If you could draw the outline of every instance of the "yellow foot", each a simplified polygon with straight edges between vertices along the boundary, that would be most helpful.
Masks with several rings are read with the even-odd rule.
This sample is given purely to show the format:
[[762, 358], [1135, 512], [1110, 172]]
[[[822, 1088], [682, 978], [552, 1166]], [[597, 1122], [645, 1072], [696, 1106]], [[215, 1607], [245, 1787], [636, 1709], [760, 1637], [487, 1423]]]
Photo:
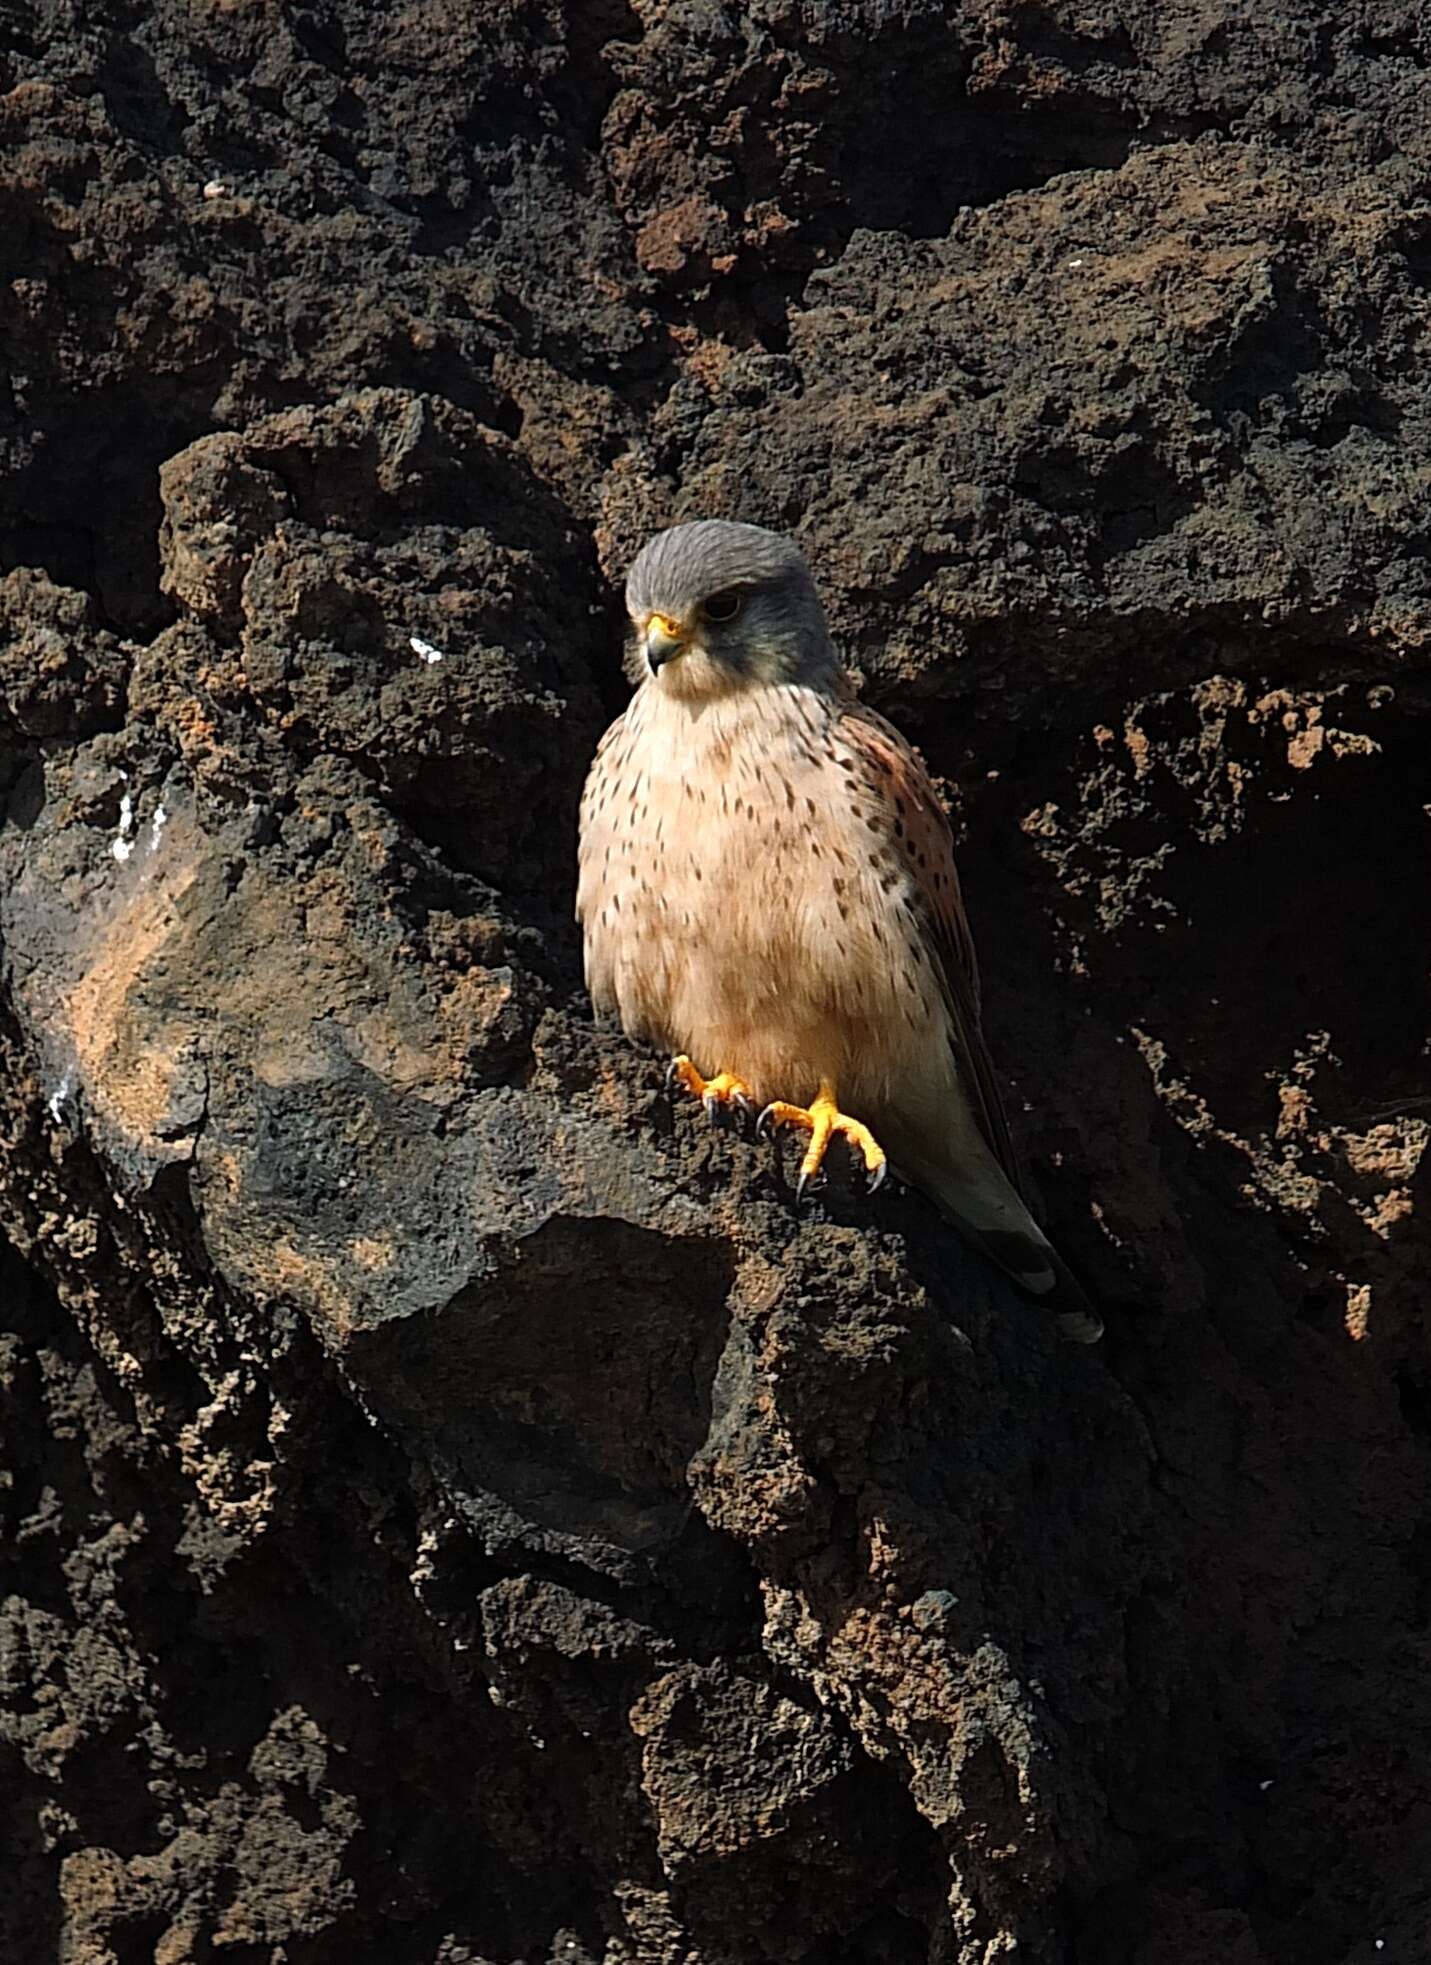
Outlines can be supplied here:
[[869, 1192], [877, 1190], [887, 1174], [886, 1154], [865, 1125], [839, 1111], [834, 1087], [829, 1081], [822, 1081], [816, 1098], [808, 1109], [777, 1100], [763, 1110], [757, 1123], [757, 1137], [780, 1123], [805, 1127], [812, 1135], [801, 1165], [797, 1189], [797, 1200], [820, 1170], [831, 1138], [838, 1133], [861, 1154], [869, 1180]]
[[673, 1060], [667, 1071], [667, 1089], [679, 1082], [694, 1096], [701, 1100], [708, 1118], [714, 1119], [719, 1111], [733, 1106], [747, 1118], [755, 1109], [746, 1085], [734, 1074], [723, 1072], [708, 1080], [703, 1077], [688, 1056], [680, 1055]]

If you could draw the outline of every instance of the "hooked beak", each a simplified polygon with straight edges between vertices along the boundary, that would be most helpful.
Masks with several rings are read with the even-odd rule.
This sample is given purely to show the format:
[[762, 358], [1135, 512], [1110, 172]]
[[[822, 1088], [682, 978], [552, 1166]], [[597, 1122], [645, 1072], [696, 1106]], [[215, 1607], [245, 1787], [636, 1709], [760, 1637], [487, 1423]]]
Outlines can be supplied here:
[[653, 676], [657, 674], [663, 665], [685, 649], [688, 631], [679, 623], [661, 614], [651, 614], [645, 629], [644, 644], [648, 665]]

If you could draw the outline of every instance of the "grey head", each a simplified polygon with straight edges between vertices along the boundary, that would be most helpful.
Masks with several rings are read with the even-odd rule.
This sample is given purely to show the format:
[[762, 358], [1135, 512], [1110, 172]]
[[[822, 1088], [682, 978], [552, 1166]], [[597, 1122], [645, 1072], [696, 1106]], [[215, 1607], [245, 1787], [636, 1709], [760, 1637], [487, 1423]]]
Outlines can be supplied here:
[[687, 699], [728, 694], [744, 686], [796, 682], [829, 687], [840, 676], [821, 605], [806, 561], [793, 540], [761, 527], [721, 520], [703, 520], [676, 526], [651, 537], [632, 564], [626, 584], [626, 605], [637, 636], [632, 670], [645, 669], [657, 685]]

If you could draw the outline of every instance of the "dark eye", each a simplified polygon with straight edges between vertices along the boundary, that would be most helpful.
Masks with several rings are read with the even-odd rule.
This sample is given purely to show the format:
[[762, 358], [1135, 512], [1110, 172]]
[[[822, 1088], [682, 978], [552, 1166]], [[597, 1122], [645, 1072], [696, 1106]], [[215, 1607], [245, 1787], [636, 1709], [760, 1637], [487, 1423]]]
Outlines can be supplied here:
[[725, 624], [734, 620], [739, 614], [744, 604], [744, 596], [737, 588], [710, 595], [702, 604], [701, 611], [704, 618], [715, 624]]

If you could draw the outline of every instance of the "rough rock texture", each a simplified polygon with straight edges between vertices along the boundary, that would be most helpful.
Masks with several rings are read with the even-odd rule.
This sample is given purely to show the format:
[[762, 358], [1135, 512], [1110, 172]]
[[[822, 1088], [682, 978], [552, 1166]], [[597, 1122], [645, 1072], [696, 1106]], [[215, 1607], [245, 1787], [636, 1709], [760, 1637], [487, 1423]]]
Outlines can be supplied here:
[[[1362, 1965], [1431, 1954], [1431, 1575], [1426, 813], [1431, 807], [1431, 29], [1415, 6], [878, 0], [425, 0], [125, 6], [12, 6], [0, 66], [0, 957], [0, 1825], [0, 1957], [81, 1965], [755, 1965], [1070, 1965]], [[957, 812], [997, 1054], [1052, 1226], [1109, 1311], [1105, 1345], [1075, 1353], [906, 1193], [867, 1202], [838, 1179], [801, 1215], [776, 1156], [667, 1103], [659, 1064], [589, 1023], [570, 918], [575, 803], [587, 756], [622, 695], [613, 577], [651, 526], [705, 512], [789, 526], [805, 541], [866, 694], [920, 739]]]

